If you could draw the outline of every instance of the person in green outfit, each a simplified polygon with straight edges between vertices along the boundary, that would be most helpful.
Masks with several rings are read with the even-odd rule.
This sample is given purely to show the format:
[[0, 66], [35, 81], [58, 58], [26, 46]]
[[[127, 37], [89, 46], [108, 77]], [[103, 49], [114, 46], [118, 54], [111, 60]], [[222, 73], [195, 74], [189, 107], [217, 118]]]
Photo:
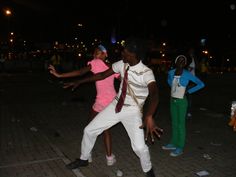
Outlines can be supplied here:
[[[204, 83], [197, 77], [185, 68], [187, 63], [187, 58], [183, 55], [179, 55], [175, 60], [175, 68], [169, 71], [168, 74], [168, 80], [167, 78], [168, 83], [171, 88], [170, 111], [171, 115], [172, 127], [172, 136], [169, 144], [162, 146], [163, 151], [164, 150], [171, 150], [170, 156], [171, 156], [175, 157], [180, 155], [183, 154], [183, 150], [185, 145], [185, 139], [186, 133], [185, 120], [188, 104], [187, 98], [186, 96], [187, 94], [191, 94], [195, 92], [204, 87]], [[189, 82], [193, 82], [194, 85], [191, 87], [186, 87], [191, 83]]]

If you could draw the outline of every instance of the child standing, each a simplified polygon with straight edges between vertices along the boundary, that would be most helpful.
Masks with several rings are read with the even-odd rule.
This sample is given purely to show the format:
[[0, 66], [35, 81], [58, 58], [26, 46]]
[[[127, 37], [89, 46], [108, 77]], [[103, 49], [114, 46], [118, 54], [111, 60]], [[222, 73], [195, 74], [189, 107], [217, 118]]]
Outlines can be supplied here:
[[[58, 73], [52, 65], [49, 66], [50, 73], [59, 78], [65, 78], [79, 76], [83, 75], [91, 71], [94, 74], [102, 72], [108, 69], [109, 67], [107, 63], [104, 62], [108, 55], [106, 49], [103, 45], [99, 45], [95, 50], [93, 56], [95, 57], [90, 61], [88, 62], [86, 67], [82, 68], [79, 70], [77, 70], [65, 73]], [[115, 74], [114, 74], [109, 77], [103, 80], [97, 81], [96, 84], [96, 92], [97, 92], [95, 101], [92, 107], [90, 114], [90, 120], [91, 120], [100, 112], [113, 100], [116, 95], [116, 91], [114, 85], [114, 79], [119, 77], [119, 75]], [[116, 161], [115, 155], [112, 152], [112, 147], [111, 136], [109, 130], [105, 130], [103, 134], [105, 147], [106, 149], [106, 154], [107, 164], [108, 166], [112, 166]], [[92, 160], [90, 155], [90, 157], [90, 163]]]
[[[184, 68], [186, 66], [187, 62], [187, 58], [183, 55], [179, 55], [175, 60], [175, 62], [176, 68], [169, 71], [168, 74], [168, 83], [171, 88], [170, 110], [171, 114], [172, 126], [172, 136], [169, 144], [162, 146], [162, 149], [167, 150], [172, 150], [171, 154], [169, 155], [175, 157], [182, 154], [184, 149], [186, 132], [185, 121], [186, 114], [188, 105], [188, 100], [187, 102], [186, 94], [191, 94], [195, 92], [204, 87], [204, 83], [197, 77]], [[187, 90], [188, 87], [187, 87], [191, 80], [195, 85]]]

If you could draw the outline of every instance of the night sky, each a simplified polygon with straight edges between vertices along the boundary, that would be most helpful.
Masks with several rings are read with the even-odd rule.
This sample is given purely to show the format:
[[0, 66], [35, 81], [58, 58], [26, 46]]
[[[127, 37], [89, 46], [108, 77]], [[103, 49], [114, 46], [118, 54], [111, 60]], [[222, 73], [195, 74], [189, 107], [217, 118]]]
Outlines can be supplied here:
[[[5, 24], [10, 23], [10, 28], [14, 30], [19, 36], [27, 40], [38, 41], [49, 41], [58, 40], [64, 41], [72, 39], [76, 35], [82, 34], [83, 38], [94, 36], [100, 36], [109, 39], [112, 29], [116, 28], [117, 35], [121, 37], [133, 34], [148, 36], [154, 36], [158, 38], [167, 38], [179, 40], [193, 40], [204, 37], [216, 40], [228, 40], [235, 41], [236, 37], [236, 11], [234, 1], [218, 0], [222, 2], [214, 2], [211, 0], [199, 1], [186, 1], [188, 2], [177, 1], [171, 2], [170, 0], [160, 1], [130, 1], [126, 0], [100, 1], [89, 0], [83, 1], [77, 0], [75, 1], [65, 0], [1, 0], [0, 8], [9, 7], [13, 10], [13, 15], [8, 19], [1, 12], [0, 21], [0, 37], [3, 37], [9, 27]], [[84, 29], [79, 29], [77, 24], [82, 22]]]

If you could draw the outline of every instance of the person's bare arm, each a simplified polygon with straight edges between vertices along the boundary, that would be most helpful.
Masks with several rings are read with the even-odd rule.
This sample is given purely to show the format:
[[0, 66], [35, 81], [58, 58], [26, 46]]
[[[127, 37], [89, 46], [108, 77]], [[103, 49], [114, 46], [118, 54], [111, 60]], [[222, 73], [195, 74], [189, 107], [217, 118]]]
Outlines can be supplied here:
[[152, 82], [148, 84], [149, 95], [148, 98], [147, 102], [145, 115], [144, 115], [145, 117], [154, 115], [155, 112], [157, 108], [159, 101], [159, 92], [156, 82]]
[[93, 75], [79, 80], [72, 82], [66, 83], [64, 84], [64, 88], [67, 88], [72, 87], [72, 91], [73, 90], [79, 86], [81, 84], [89, 82], [93, 82], [98, 80], [102, 80], [111, 75], [115, 73], [114, 72], [111, 67], [110, 69], [109, 67], [109, 69], [103, 72], [99, 73]]
[[164, 131], [156, 125], [154, 120], [153, 115], [154, 115], [158, 105], [159, 101], [159, 92], [158, 88], [156, 84], [156, 82], [150, 82], [148, 86], [149, 92], [149, 96], [147, 101], [146, 104], [145, 108], [146, 108], [144, 115], [144, 125], [143, 125], [139, 128], [143, 128], [146, 127], [145, 140], [148, 140], [148, 136], [152, 137], [151, 138], [151, 141], [154, 142], [154, 135], [160, 137], [160, 133], [161, 133]]
[[61, 78], [63, 78], [74, 77], [83, 75], [91, 70], [91, 66], [89, 65], [80, 69], [81, 70], [70, 71], [72, 72], [61, 73], [57, 72], [54, 66], [52, 65], [51, 64], [48, 68], [50, 73], [56, 77]]

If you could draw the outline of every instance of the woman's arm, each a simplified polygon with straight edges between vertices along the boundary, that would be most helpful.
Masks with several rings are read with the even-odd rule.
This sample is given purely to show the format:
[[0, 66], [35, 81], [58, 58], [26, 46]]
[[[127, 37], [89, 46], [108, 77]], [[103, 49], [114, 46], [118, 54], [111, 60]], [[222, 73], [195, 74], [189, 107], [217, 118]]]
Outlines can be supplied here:
[[61, 78], [63, 78], [74, 77], [83, 75], [91, 70], [91, 65], [89, 65], [80, 69], [80, 70], [71, 71], [71, 72], [62, 73], [58, 73], [53, 65], [50, 65], [48, 69], [49, 69], [50, 73], [56, 77]]
[[189, 76], [190, 82], [191, 80], [194, 84], [195, 82], [195, 86], [191, 87], [187, 92], [190, 94], [199, 90], [205, 86], [205, 85], [198, 77], [193, 75], [190, 73], [189, 72]]

